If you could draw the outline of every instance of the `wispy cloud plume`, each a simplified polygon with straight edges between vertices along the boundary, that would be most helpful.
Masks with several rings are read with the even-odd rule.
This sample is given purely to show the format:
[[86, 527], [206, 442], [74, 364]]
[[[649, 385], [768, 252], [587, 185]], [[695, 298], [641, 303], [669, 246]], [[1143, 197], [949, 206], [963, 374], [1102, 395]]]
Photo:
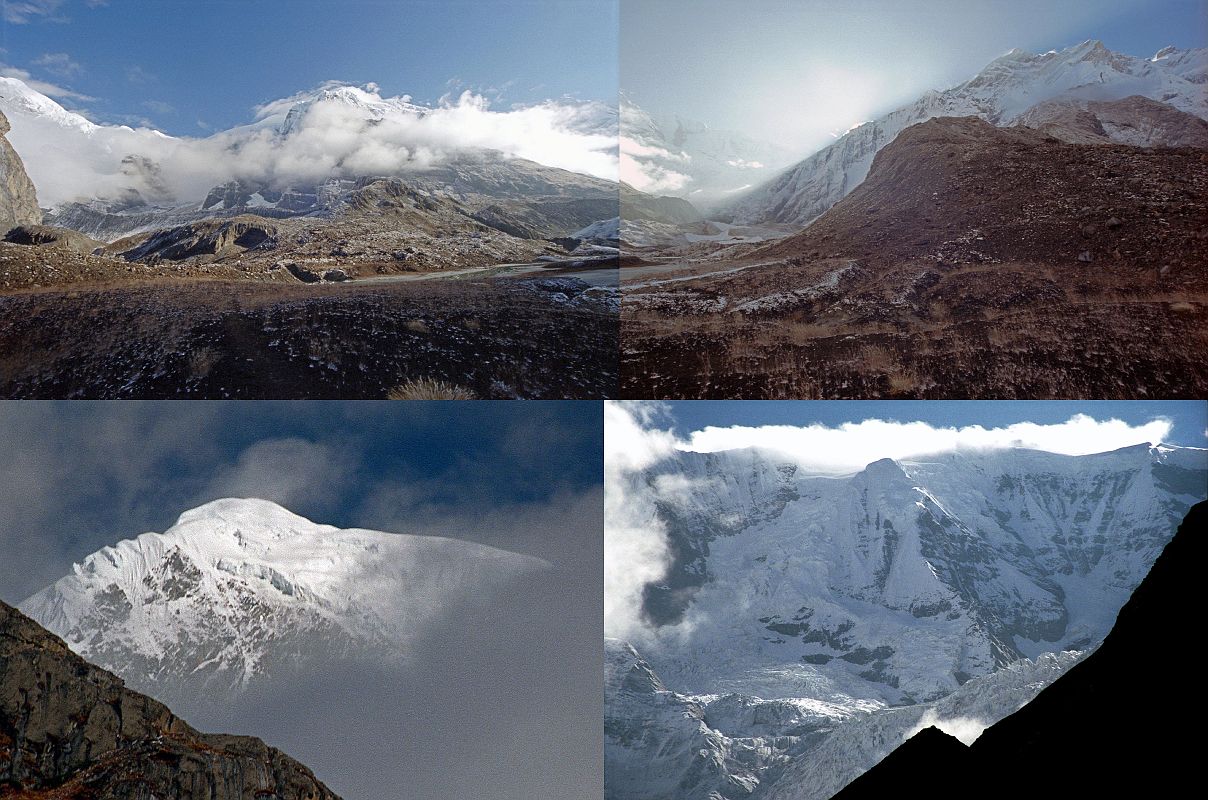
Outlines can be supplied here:
[[62, 21], [59, 11], [65, 0], [0, 0], [0, 14], [6, 22], [13, 24], [26, 24], [40, 19], [56, 21]]
[[972, 745], [981, 734], [991, 724], [976, 718], [965, 717], [940, 718], [934, 709], [928, 709], [914, 727], [907, 731], [903, 737], [903, 741], [909, 739], [925, 728], [934, 726], [945, 733], [956, 738], [966, 745]]
[[69, 78], [81, 75], [84, 71], [82, 65], [74, 60], [66, 53], [46, 53], [31, 62], [36, 66], [44, 67], [47, 71], [65, 78]]

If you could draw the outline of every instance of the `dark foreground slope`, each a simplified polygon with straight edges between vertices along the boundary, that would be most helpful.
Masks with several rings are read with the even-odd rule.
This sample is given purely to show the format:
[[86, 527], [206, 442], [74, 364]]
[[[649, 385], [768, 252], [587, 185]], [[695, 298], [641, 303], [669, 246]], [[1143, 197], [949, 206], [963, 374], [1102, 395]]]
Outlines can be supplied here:
[[120, 678], [79, 658], [59, 639], [13, 608], [0, 601], [0, 798], [28, 800], [142, 800], [339, 800], [303, 765], [252, 737], [202, 734], [194, 730], [160, 703], [125, 688]]
[[744, 256], [740, 272], [718, 263], [712, 276], [626, 290], [622, 306], [622, 394], [631, 397], [862, 398], [1093, 398], [1203, 397], [1208, 386], [1208, 149], [1070, 143], [1028, 128], [997, 128], [976, 118], [938, 118], [908, 128], [876, 155], [868, 179], [802, 232]]
[[385, 398], [394, 387], [418, 380], [440, 381], [484, 399], [595, 399], [617, 395], [617, 312], [605, 294], [574, 277], [546, 277], [424, 281], [412, 283], [348, 283], [312, 286], [216, 281], [155, 281], [146, 284], [0, 294], [0, 397], [31, 399], [362, 399]]
[[1204, 712], [1203, 694], [1185, 670], [1176, 648], [1196, 635], [1199, 604], [1197, 592], [1205, 557], [1205, 536], [1208, 531], [1208, 502], [1193, 506], [1174, 537], [1118, 616], [1115, 626], [1099, 649], [1014, 714], [990, 727], [969, 748], [934, 729], [922, 731], [837, 795], [837, 800], [887, 797], [886, 787], [894, 787], [896, 796], [927, 796], [933, 800], [963, 797], [1102, 797], [1181, 796], [1198, 774], [1200, 746], [1191, 731]]

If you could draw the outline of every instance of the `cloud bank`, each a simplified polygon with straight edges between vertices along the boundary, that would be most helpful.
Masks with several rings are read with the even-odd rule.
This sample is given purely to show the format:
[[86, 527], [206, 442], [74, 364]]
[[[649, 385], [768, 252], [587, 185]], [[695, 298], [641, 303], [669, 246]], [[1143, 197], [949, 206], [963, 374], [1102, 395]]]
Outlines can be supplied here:
[[691, 180], [690, 176], [677, 170], [675, 166], [688, 164], [691, 158], [683, 153], [673, 153], [663, 148], [646, 144], [631, 136], [623, 135], [619, 139], [620, 151], [619, 171], [621, 180], [640, 191], [653, 194], [674, 193], [684, 189]]
[[901, 422], [872, 419], [832, 427], [818, 424], [805, 426], [709, 427], [694, 432], [680, 445], [681, 449], [698, 452], [710, 452], [751, 447], [776, 451], [789, 456], [805, 467], [827, 474], [843, 474], [860, 470], [866, 465], [882, 458], [903, 459], [955, 451], [1024, 448], [1069, 455], [1083, 455], [1109, 451], [1136, 444], [1162, 442], [1172, 430], [1171, 420], [1159, 419], [1135, 426], [1117, 419], [1097, 420], [1085, 414], [1077, 414], [1060, 424], [1017, 423], [1003, 427], [987, 428], [977, 425], [959, 428], [934, 426], [924, 422]]
[[660, 408], [657, 404], [606, 402], [604, 412], [605, 513], [604, 518], [604, 636], [634, 640], [646, 629], [642, 617], [643, 592], [646, 586], [662, 577], [671, 563], [665, 532], [656, 512], [657, 489], [641, 480], [641, 472], [675, 450], [676, 440], [670, 433], [654, 427]]
[[[117, 196], [130, 187], [161, 201], [198, 202], [211, 187], [233, 180], [246, 180], [280, 188], [369, 175], [398, 175], [449, 161], [465, 153], [488, 150], [610, 180], [619, 177], [615, 111], [604, 104], [555, 101], [496, 110], [485, 97], [467, 91], [431, 107], [413, 105], [408, 97], [382, 97], [374, 83], [361, 88], [333, 83], [258, 107], [253, 123], [203, 138], [171, 137], [149, 128], [97, 125], [43, 97], [29, 97], [28, 73], [8, 75], [26, 82], [25, 89], [11, 84], [0, 103], [12, 122], [10, 140], [23, 159], [37, 189], [41, 205], [52, 207], [73, 200]], [[141, 156], [156, 165], [153, 178], [123, 162], [130, 155]]]

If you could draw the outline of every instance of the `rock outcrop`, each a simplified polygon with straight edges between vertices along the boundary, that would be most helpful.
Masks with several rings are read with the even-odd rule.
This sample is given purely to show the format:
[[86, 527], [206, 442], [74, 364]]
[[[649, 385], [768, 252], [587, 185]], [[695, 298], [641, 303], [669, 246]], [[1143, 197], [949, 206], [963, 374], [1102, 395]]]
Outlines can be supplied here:
[[79, 255], [90, 255], [103, 248], [103, 243], [75, 231], [54, 226], [42, 225], [20, 225], [13, 228], [3, 237], [5, 242], [38, 247], [48, 247], [67, 251]]
[[66, 800], [144, 800], [148, 798], [209, 798], [213, 800], [339, 800], [306, 767], [253, 737], [200, 734], [157, 701], [127, 689], [119, 678], [75, 655], [62, 641], [13, 608], [0, 601], [0, 798], [55, 798]]
[[164, 259], [176, 261], [194, 257], [214, 256], [219, 257], [240, 253], [253, 248], [271, 249], [276, 243], [277, 227], [261, 217], [245, 215], [226, 220], [208, 220], [159, 231], [134, 248], [122, 254], [129, 261], [139, 261]]
[[10, 125], [4, 114], [0, 111], [0, 233], [18, 225], [39, 224], [42, 220], [41, 210], [38, 205], [35, 188], [27, 173], [20, 157], [5, 137], [10, 130]]

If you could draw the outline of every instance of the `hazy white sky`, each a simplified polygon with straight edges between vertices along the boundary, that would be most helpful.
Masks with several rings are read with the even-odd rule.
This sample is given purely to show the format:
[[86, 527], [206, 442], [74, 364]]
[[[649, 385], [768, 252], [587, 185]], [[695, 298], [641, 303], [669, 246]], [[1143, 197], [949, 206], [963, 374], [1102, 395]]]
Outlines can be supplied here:
[[1203, 47], [1208, 36], [1208, 4], [1203, 0], [1096, 0], [999, 2], [970, 0], [921, 2], [908, 0], [752, 0], [745, 2], [714, 0], [623, 0], [621, 8], [621, 87], [635, 102], [654, 113], [673, 112], [723, 128], [731, 128], [805, 153], [824, 145], [836, 134], [911, 100], [929, 88], [942, 89], [968, 79], [993, 59], [1013, 48], [1042, 52], [1100, 38], [1111, 49], [1146, 57], [1164, 46]]

